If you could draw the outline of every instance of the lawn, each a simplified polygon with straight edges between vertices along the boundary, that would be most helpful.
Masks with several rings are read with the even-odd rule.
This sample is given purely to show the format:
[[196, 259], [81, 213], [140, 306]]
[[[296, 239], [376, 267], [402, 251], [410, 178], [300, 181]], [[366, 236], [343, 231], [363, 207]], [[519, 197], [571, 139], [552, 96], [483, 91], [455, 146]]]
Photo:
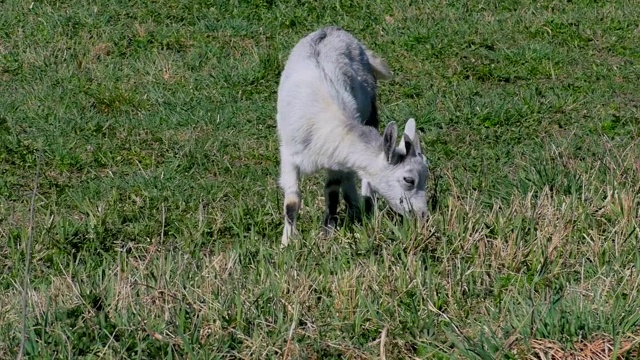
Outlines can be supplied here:
[[[602, 352], [609, 345], [619, 358], [638, 359], [640, 327], [640, 8], [634, 1], [390, 1], [199, 1], [30, 1], [0, 0], [0, 359], [17, 358], [22, 337], [23, 295], [27, 300], [25, 356], [30, 359], [232, 359], [410, 359], [540, 359], [554, 352]], [[329, 239], [318, 236], [323, 213], [322, 173], [303, 180], [303, 205], [298, 224], [301, 237], [281, 251], [282, 195], [277, 185], [279, 160], [275, 116], [276, 93], [280, 74], [290, 50], [301, 37], [325, 25], [339, 25], [355, 35], [387, 61], [396, 79], [378, 84], [381, 124], [415, 117], [431, 167], [429, 222], [423, 227], [393, 219], [379, 202], [380, 212], [361, 226], [345, 227]], [[32, 222], [29, 207], [37, 183]]]

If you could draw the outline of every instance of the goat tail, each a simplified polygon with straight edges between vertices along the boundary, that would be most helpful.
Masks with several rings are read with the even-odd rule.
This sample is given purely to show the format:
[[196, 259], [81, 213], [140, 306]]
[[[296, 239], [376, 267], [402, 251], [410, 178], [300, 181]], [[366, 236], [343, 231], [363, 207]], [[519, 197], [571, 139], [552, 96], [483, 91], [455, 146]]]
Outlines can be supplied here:
[[366, 54], [372, 67], [374, 77], [378, 80], [390, 80], [393, 78], [393, 74], [389, 68], [385, 60], [380, 57], [372, 51], [366, 48]]

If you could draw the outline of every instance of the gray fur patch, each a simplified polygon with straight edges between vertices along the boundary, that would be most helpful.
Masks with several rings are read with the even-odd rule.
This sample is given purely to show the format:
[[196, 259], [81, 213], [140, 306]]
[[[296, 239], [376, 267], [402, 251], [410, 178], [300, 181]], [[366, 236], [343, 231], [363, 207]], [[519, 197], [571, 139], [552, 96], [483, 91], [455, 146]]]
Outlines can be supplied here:
[[322, 29], [317, 32], [315, 36], [310, 39], [311, 43], [312, 57], [317, 60], [320, 56], [320, 53], [319, 46], [322, 41], [326, 39], [327, 35], [327, 33], [326, 29]]
[[305, 149], [307, 149], [311, 144], [313, 142], [314, 134], [312, 131], [307, 131], [302, 134], [302, 138], [300, 140], [300, 145]]
[[380, 135], [377, 129], [373, 127], [369, 126], [361, 126], [360, 124], [352, 123], [347, 123], [347, 129], [349, 132], [354, 134], [361, 140], [365, 143], [377, 148], [380, 146]]

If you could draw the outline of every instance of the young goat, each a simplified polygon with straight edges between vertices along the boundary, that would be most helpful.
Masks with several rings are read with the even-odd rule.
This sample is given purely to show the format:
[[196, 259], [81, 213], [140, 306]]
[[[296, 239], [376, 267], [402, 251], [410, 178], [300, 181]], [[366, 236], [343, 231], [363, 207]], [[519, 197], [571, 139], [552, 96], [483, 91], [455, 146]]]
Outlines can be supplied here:
[[367, 48], [348, 32], [338, 27], [327, 27], [309, 34], [295, 45], [284, 68], [278, 89], [277, 124], [280, 146], [280, 185], [284, 194], [285, 223], [281, 243], [283, 247], [287, 245], [295, 231], [296, 220], [301, 201], [299, 182], [301, 174], [310, 174], [321, 169], [328, 170], [324, 189], [326, 206], [323, 224], [325, 231], [337, 226], [337, 215], [340, 188], [342, 190], [349, 218], [358, 221], [362, 214], [360, 199], [355, 182], [356, 175], [361, 179], [366, 213], [371, 210], [375, 193], [380, 194], [394, 211], [403, 214], [412, 212], [423, 218], [426, 213], [425, 186], [428, 172], [425, 158], [421, 152], [414, 119], [409, 119], [397, 147], [397, 125], [390, 121], [381, 137], [378, 131], [379, 122], [376, 104], [376, 80], [389, 80], [392, 75], [384, 61]]

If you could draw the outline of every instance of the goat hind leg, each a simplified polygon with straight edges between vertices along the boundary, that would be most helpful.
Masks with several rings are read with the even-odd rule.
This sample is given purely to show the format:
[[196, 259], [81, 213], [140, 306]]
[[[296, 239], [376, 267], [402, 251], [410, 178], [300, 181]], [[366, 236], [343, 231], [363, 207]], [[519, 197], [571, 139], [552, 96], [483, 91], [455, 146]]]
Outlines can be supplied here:
[[300, 207], [301, 200], [301, 196], [299, 188], [299, 181], [300, 175], [299, 168], [284, 156], [282, 156], [281, 164], [280, 185], [284, 193], [284, 227], [281, 242], [281, 247], [285, 247], [289, 244], [290, 240], [295, 232], [296, 222], [297, 215]]

